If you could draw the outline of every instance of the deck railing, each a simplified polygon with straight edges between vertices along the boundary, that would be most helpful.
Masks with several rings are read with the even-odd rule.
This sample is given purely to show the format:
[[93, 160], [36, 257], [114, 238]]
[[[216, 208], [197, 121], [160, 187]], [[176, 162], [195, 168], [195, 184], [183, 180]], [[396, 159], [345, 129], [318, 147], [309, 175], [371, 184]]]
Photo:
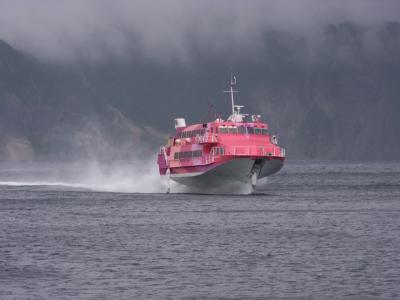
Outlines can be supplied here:
[[[271, 157], [275, 157], [285, 158], [285, 149], [274, 145], [275, 146], [270, 147], [260, 146], [225, 146], [222, 155], [221, 153], [217, 155], [212, 152], [209, 154], [204, 154], [200, 157], [196, 157], [190, 158], [183, 160], [172, 160], [169, 162], [173, 167], [194, 165], [207, 165], [215, 162], [215, 158], [219, 156], [244, 156], [263, 157], [267, 156]], [[161, 154], [166, 154], [165, 149], [161, 149]]]

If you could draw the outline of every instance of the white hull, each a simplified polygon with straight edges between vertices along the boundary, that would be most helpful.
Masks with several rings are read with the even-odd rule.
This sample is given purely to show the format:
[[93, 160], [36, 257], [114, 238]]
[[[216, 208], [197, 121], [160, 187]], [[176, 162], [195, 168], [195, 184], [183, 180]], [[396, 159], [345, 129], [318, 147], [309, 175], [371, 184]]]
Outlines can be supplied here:
[[201, 189], [216, 188], [238, 182], [251, 184], [252, 175], [255, 171], [257, 174], [257, 178], [265, 177], [277, 172], [282, 168], [284, 160], [276, 159], [269, 160], [265, 159], [256, 160], [248, 158], [237, 158], [218, 165], [204, 172], [177, 174], [171, 174], [170, 179], [187, 186]]

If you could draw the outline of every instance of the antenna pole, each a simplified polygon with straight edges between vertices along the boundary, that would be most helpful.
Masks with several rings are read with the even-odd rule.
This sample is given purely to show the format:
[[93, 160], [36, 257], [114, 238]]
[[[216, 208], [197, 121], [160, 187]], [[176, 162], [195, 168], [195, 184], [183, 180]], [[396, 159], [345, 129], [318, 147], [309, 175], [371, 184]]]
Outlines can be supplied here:
[[231, 83], [230, 90], [231, 96], [232, 110], [232, 116], [234, 113], [234, 98], [233, 87]]
[[232, 114], [233, 116], [235, 111], [234, 108], [235, 108], [234, 103], [234, 94], [233, 87], [236, 83], [236, 77], [232, 75], [232, 71], [231, 73], [231, 77], [230, 88], [231, 99], [232, 107]]
[[234, 93], [236, 93], [239, 91], [235, 91], [233, 88], [236, 84], [236, 77], [231, 74], [233, 73], [231, 73], [230, 90], [223, 92], [230, 93], [231, 97], [232, 112], [232, 116], [235, 115], [235, 108], [234, 97]]

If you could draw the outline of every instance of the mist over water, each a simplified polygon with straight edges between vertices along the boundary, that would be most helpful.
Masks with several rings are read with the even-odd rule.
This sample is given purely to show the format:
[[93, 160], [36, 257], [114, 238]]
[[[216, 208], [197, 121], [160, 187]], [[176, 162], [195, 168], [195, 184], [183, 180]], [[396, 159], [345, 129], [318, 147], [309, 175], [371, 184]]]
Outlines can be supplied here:
[[0, 185], [21, 186], [52, 186], [67, 187], [75, 189], [86, 189], [94, 191], [131, 193], [155, 193], [162, 192], [163, 188], [160, 183], [157, 166], [154, 156], [145, 160], [124, 161], [109, 163], [94, 161], [68, 163], [3, 163], [0, 173]]
[[[123, 161], [109, 162], [103, 162], [95, 160], [82, 162], [62, 163], [49, 162], [31, 163], [2, 163], [0, 173], [0, 185], [13, 186], [44, 186], [75, 189], [79, 189], [103, 192], [134, 193], [166, 193], [166, 179], [160, 179], [156, 157], [153, 156], [148, 158]], [[198, 189], [180, 184], [170, 179], [171, 193], [226, 194], [247, 194], [251, 192], [250, 184], [234, 181], [227, 185], [211, 189]], [[259, 181], [261, 185], [266, 184], [266, 178]]]
[[98, 191], [134, 193], [156, 193], [161, 192], [163, 188], [160, 183], [156, 159], [153, 157], [142, 161], [122, 162], [105, 165], [98, 162], [92, 162], [87, 169], [82, 172], [80, 180], [87, 185], [88, 188]]

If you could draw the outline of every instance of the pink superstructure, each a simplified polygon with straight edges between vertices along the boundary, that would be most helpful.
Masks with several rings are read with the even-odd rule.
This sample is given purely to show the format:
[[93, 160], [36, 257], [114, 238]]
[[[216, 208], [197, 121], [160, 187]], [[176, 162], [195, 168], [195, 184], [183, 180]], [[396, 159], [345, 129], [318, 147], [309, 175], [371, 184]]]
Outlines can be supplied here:
[[[236, 83], [236, 79], [231, 80], [230, 90], [232, 105], [232, 115], [225, 121], [221, 119], [206, 123], [186, 126], [184, 119], [175, 119], [175, 125], [176, 131], [175, 135], [169, 138], [167, 145], [161, 147], [157, 160], [160, 174], [167, 182], [167, 189], [169, 193], [169, 180], [173, 180], [188, 186], [194, 186], [198, 188], [214, 188], [233, 181], [248, 182], [254, 190], [258, 178], [264, 177], [273, 174], [282, 168], [285, 158], [285, 149], [278, 146], [276, 136], [270, 134], [268, 125], [261, 121], [259, 115], [248, 116], [240, 113], [240, 109], [244, 106], [235, 105], [233, 96], [234, 92], [233, 87]], [[246, 121], [247, 117], [251, 120]]]

